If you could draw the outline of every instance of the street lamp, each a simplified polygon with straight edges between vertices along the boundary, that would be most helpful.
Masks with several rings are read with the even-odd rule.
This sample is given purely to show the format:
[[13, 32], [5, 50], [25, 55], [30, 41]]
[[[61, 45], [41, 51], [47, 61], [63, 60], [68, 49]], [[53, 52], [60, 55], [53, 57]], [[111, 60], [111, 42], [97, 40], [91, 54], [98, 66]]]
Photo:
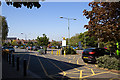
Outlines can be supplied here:
[[[26, 39], [27, 41], [27, 37], [25, 33], [25, 41]], [[20, 33], [23, 34], [24, 34], [24, 33]]]
[[70, 31], [69, 24], [69, 20], [75, 20], [77, 19], [71, 18], [61, 17], [59, 18], [67, 19], [68, 21], [68, 45], [70, 49]]

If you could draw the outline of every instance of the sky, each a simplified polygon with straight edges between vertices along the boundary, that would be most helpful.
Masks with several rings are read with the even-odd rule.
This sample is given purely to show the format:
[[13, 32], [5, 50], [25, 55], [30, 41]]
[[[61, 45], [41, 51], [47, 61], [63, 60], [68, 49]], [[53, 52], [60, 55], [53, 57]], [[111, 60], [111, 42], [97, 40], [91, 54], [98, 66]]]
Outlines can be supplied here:
[[[8, 6], [5, 2], [2, 2], [2, 16], [5, 16], [8, 24], [9, 30], [8, 37], [16, 37], [20, 39], [25, 39], [25, 34], [28, 40], [29, 39], [36, 39], [38, 35], [39, 36], [42, 37], [42, 34], [46, 34], [50, 41], [52, 40], [61, 41], [62, 39], [62, 37], [68, 38], [68, 21], [69, 20], [60, 18], [62, 16], [68, 18], [74, 18], [77, 20], [70, 20], [70, 37], [74, 36], [76, 34], [82, 33], [86, 31], [87, 31], [84, 27], [84, 25], [87, 25], [89, 20], [84, 16], [83, 15], [83, 9], [90, 10], [92, 9], [88, 6], [89, 2], [41, 2], [41, 7], [38, 9], [33, 7], [32, 9], [29, 9], [23, 6], [22, 8], [16, 8], [12, 6]], [[22, 33], [24, 34], [21, 34]]]

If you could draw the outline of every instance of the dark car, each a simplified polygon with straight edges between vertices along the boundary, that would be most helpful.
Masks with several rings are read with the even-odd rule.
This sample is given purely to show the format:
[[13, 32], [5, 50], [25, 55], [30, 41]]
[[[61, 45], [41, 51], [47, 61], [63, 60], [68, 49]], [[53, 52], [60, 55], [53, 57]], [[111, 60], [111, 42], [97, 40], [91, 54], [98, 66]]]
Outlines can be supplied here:
[[38, 46], [33, 46], [33, 50], [36, 51], [40, 49], [40, 47]]
[[113, 53], [110, 53], [110, 51], [104, 48], [87, 48], [89, 49], [85, 49], [82, 53], [82, 58], [84, 62], [90, 62], [88, 61], [95, 63], [96, 62], [96, 58], [101, 57], [99, 56], [109, 55], [113, 55]]
[[8, 48], [10, 52], [15, 52], [15, 48], [14, 50], [13, 46], [9, 46]]

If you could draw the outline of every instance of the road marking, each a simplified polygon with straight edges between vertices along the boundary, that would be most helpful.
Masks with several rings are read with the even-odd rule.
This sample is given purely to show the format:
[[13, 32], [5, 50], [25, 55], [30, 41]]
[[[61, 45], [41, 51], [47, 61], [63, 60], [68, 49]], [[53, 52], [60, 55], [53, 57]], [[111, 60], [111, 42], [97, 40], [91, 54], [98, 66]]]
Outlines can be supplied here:
[[23, 56], [27, 55], [25, 53], [22, 57], [21, 56], [19, 60], [21, 60], [23, 58], [25, 57]]
[[80, 70], [80, 78], [82, 78], [82, 70]]
[[78, 57], [77, 64], [79, 64], [78, 60], [80, 59]]
[[108, 73], [110, 72], [100, 72], [102, 73], [98, 73], [94, 75], [87, 76], [81, 77], [84, 78], [89, 77], [101, 74]]
[[43, 69], [43, 70], [46, 75], [47, 77], [48, 75], [48, 74], [45, 69], [42, 63], [38, 57], [38, 60], [40, 63]]
[[27, 67], [27, 71], [29, 67], [30, 58], [30, 55], [29, 55]]
[[65, 72], [59, 67], [54, 63], [52, 61], [48, 60], [49, 59], [44, 56], [47, 60], [60, 70], [62, 71], [65, 76], [66, 74], [66, 72]]
[[91, 70], [93, 75], [95, 75], [94, 71], [93, 70], [92, 68]]
[[73, 67], [68, 64], [66, 64], [62, 62], [64, 64], [71, 67], [76, 70], [79, 71], [81, 70], [78, 69]]

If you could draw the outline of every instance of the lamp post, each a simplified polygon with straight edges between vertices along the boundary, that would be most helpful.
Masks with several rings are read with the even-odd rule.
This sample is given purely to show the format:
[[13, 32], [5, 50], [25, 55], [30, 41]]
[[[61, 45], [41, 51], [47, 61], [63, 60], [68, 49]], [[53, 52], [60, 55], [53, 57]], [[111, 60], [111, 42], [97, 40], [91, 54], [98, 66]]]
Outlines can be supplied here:
[[71, 18], [61, 17], [59, 18], [67, 19], [68, 21], [68, 45], [70, 49], [70, 31], [69, 24], [69, 20], [75, 20], [77, 19]]
[[[27, 37], [25, 33], [25, 41], [26, 39], [27, 41]], [[23, 34], [24, 34], [24, 33], [20, 33]]]

